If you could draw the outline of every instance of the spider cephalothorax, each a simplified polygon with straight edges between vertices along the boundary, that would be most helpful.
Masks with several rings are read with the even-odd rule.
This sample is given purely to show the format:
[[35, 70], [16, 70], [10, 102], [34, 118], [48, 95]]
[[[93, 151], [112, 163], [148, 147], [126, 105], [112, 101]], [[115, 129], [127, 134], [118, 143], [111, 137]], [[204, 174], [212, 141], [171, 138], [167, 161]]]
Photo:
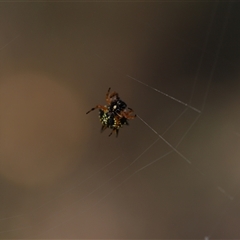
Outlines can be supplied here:
[[94, 110], [98, 108], [99, 110], [99, 115], [100, 121], [102, 124], [101, 132], [108, 128], [112, 129], [112, 132], [108, 135], [111, 136], [114, 131], [116, 132], [116, 136], [118, 136], [119, 129], [124, 125], [129, 125], [128, 121], [129, 119], [133, 119], [137, 116], [134, 114], [133, 116], [133, 110], [130, 108], [128, 108], [126, 103], [120, 99], [118, 93], [114, 92], [110, 94], [110, 87], [106, 95], [106, 99], [107, 105], [103, 106], [102, 105], [98, 105], [87, 112], [87, 114]]
[[109, 107], [109, 111], [114, 113], [116, 115], [120, 115], [122, 111], [123, 111], [127, 108], [127, 104], [120, 99], [119, 98], [111, 102], [110, 106]]

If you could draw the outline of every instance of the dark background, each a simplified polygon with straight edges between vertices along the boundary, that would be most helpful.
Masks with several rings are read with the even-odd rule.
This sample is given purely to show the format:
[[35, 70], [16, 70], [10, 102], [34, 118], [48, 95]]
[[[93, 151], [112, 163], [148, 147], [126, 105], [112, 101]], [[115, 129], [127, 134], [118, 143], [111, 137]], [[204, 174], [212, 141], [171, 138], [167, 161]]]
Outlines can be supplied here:
[[[176, 239], [216, 238], [227, 239], [240, 238], [239, 171], [240, 144], [239, 81], [239, 20], [240, 3], [227, 1], [191, 2], [51, 2], [16, 2], [0, 3], [0, 190], [0, 238], [7, 238], [145, 238]], [[119, 137], [108, 137], [109, 129], [101, 134], [97, 110], [86, 116], [86, 111], [98, 104], [105, 104], [105, 95], [109, 87], [118, 92], [122, 98], [140, 117], [130, 122], [130, 126], [120, 130]], [[153, 89], [161, 91], [201, 111], [199, 113]], [[167, 155], [172, 149], [154, 131], [161, 135], [185, 157], [173, 151]]]

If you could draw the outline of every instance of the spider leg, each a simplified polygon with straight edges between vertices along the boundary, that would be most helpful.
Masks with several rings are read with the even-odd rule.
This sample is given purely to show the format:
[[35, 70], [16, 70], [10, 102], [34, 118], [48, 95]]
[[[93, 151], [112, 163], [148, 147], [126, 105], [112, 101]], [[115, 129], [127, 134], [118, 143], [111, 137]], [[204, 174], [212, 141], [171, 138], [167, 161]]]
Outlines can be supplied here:
[[109, 88], [106, 95], [106, 100], [109, 96], [110, 90], [111, 88], [109, 86]]
[[116, 129], [116, 137], [118, 137], [118, 135], [119, 129]]
[[125, 117], [127, 119], [134, 119], [138, 116], [136, 114], [132, 115], [130, 114], [133, 113], [133, 109], [129, 108], [128, 107], [129, 111], [122, 111], [121, 113], [122, 117]]
[[107, 125], [102, 125], [101, 129], [101, 133], [105, 130], [107, 129]]
[[109, 97], [110, 93], [110, 88], [111, 90], [110, 86], [109, 88], [106, 95], [106, 101], [108, 104], [109, 106], [111, 101]]
[[[135, 111], [133, 109], [128, 107], [129, 111], [128, 110], [127, 114], [133, 113]], [[135, 117], [138, 115], [134, 114]]]
[[117, 92], [114, 92], [110, 94], [109, 98], [113, 98], [115, 95], [117, 99], [118, 97], [119, 99], [119, 96]]
[[110, 89], [112, 88], [109, 88], [106, 95], [106, 101], [108, 104], [109, 106], [111, 104], [112, 100], [112, 98], [116, 96], [116, 99], [120, 98], [119, 97], [118, 93], [116, 92], [114, 92], [110, 94]]
[[86, 113], [86, 114], [90, 113], [90, 112], [95, 110], [96, 109], [100, 109], [104, 111], [107, 111], [107, 107], [101, 105], [97, 105], [97, 106], [91, 109], [87, 112]]
[[114, 128], [109, 135], [109, 137], [112, 135], [115, 130]]
[[112, 135], [115, 130], [116, 133], [116, 137], [118, 137], [118, 135], [119, 129], [117, 128], [113, 128], [113, 129], [109, 135], [109, 137]]
[[134, 119], [138, 116], [136, 114], [132, 115], [126, 114], [126, 118], [129, 119]]

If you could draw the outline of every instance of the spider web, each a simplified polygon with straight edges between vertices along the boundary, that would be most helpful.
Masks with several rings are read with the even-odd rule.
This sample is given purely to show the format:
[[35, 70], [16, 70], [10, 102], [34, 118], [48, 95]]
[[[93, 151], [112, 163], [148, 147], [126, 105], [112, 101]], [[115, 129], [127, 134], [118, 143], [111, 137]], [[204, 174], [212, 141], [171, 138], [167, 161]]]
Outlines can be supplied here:
[[[236, 85], [224, 82], [234, 73], [235, 63], [230, 60], [224, 49], [228, 46], [227, 36], [232, 34], [231, 24], [239, 3], [214, 1], [206, 3], [195, 2], [107, 3], [64, 3], [63, 6], [40, 3], [44, 14], [47, 8], [50, 14], [58, 6], [58, 14], [67, 7], [68, 14], [73, 12], [72, 19], [63, 21], [69, 29], [51, 19], [52, 26], [47, 29], [53, 36], [48, 46], [48, 39], [42, 38], [55, 61], [57, 49], [65, 57], [64, 62], [69, 61], [57, 74], [58, 58], [52, 66], [38, 65], [38, 69], [46, 67], [43, 71], [70, 79], [67, 85], [74, 89], [84, 88], [84, 93], [87, 100], [81, 113], [81, 118], [87, 118], [91, 129], [88, 133], [86, 148], [79, 164], [72, 172], [49, 186], [23, 188], [3, 179], [2, 216], [0, 220], [0, 237], [5, 238], [175, 238], [181, 239], [194, 238], [206, 239], [217, 238], [238, 238], [239, 208], [237, 202], [238, 196], [237, 151], [239, 136], [236, 108], [230, 109], [237, 101]], [[99, 134], [100, 125], [97, 118], [97, 111], [86, 116], [85, 112], [97, 104], [104, 104], [104, 97], [109, 86], [118, 92], [121, 98], [134, 110], [138, 117], [120, 130], [119, 137], [108, 138], [108, 133]], [[46, 21], [42, 30], [33, 31], [29, 36], [34, 46], [24, 45], [31, 27], [27, 27], [1, 46], [2, 62], [6, 61], [4, 57], [18, 52], [21, 47], [33, 49], [40, 44], [37, 39], [46, 30]], [[86, 26], [74, 24], [76, 20], [80, 22], [86, 18], [93, 28], [91, 30]], [[78, 76], [83, 76], [89, 81], [77, 80]], [[55, 40], [60, 36], [64, 39], [59, 43]], [[85, 11], [94, 16], [84, 16]], [[58, 48], [54, 49], [53, 44], [60, 44]], [[41, 61], [47, 58], [45, 53]], [[230, 123], [233, 127], [227, 127]]]

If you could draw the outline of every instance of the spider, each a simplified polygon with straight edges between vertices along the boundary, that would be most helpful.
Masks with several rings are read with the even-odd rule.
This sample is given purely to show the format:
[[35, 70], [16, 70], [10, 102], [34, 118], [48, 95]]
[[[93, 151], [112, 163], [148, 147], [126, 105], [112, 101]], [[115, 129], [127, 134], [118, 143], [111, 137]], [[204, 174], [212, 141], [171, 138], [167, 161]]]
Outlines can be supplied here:
[[116, 138], [118, 135], [119, 129], [124, 125], [129, 125], [128, 120], [130, 119], [134, 119], [136, 116], [136, 114], [132, 115], [133, 111], [131, 108], [128, 108], [126, 103], [121, 100], [117, 92], [110, 93], [110, 88], [109, 88], [106, 95], [106, 99], [107, 105], [103, 106], [102, 105], [98, 105], [93, 108], [86, 113], [87, 114], [96, 109], [99, 109], [99, 115], [100, 121], [102, 124], [101, 132], [102, 132], [107, 128], [113, 129], [109, 135], [110, 137], [115, 131], [116, 133]]

